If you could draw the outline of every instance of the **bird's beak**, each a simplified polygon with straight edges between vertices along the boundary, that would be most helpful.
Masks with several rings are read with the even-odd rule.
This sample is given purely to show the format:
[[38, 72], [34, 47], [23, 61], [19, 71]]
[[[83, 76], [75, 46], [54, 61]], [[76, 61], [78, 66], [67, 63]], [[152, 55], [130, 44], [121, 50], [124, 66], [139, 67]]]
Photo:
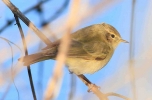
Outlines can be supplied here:
[[120, 41], [125, 43], [129, 43], [129, 42], [123, 39], [120, 39]]

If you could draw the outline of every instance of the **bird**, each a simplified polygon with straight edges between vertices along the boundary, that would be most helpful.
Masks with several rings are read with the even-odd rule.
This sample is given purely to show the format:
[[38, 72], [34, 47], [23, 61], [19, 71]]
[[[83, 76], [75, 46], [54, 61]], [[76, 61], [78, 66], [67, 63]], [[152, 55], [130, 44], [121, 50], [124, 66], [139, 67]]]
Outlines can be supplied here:
[[[104, 67], [109, 61], [114, 53], [114, 52], [116, 48], [121, 42], [127, 43], [129, 42], [123, 39], [122, 39], [119, 33], [112, 25], [106, 23], [102, 23], [100, 24], [96, 24], [85, 27], [71, 34], [71, 40], [70, 45], [68, 50], [66, 59], [65, 64], [68, 67], [69, 71], [77, 75], [86, 74], [92, 74], [98, 71]], [[61, 39], [59, 39], [52, 43], [53, 44], [48, 45], [39, 52], [34, 54], [24, 56], [18, 60], [24, 63], [24, 66], [27, 66], [35, 63], [38, 62], [51, 59], [54, 60], [56, 60], [57, 55], [59, 51], [59, 49], [58, 51], [61, 41]]]

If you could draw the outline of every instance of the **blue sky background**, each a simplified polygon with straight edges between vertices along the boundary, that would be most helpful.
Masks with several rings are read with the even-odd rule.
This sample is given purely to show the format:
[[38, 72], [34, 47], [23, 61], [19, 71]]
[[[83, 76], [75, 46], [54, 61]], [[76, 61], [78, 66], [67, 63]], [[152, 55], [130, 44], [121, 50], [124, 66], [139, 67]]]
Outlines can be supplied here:
[[[133, 31], [134, 37], [134, 52], [133, 59], [135, 62], [135, 76], [136, 90], [137, 100], [152, 100], [152, 81], [151, 74], [152, 70], [150, 60], [151, 62], [151, 55], [150, 51], [152, 43], [151, 36], [152, 31], [150, 26], [152, 21], [151, 18], [152, 15], [150, 10], [152, 5], [150, 0], [136, 0], [135, 8], [134, 23]], [[101, 70], [91, 75], [86, 75], [87, 78], [92, 82], [101, 87], [101, 91], [105, 93], [111, 92], [115, 92], [123, 95], [132, 99], [133, 100], [133, 95], [132, 91], [131, 82], [129, 81], [130, 77], [130, 72], [128, 63], [129, 61], [129, 52], [130, 44], [121, 43], [116, 50], [113, 56], [108, 64]], [[90, 16], [88, 20], [79, 24], [73, 31], [77, 30], [83, 27], [104, 22], [108, 23], [114, 26], [118, 30], [124, 40], [130, 41], [130, 29], [132, 6], [132, 0], [119, 0], [106, 9], [101, 13]], [[36, 92], [38, 100], [41, 100], [49, 79], [52, 74], [53, 67], [56, 62], [52, 60], [47, 60], [49, 61], [45, 61], [31, 65], [32, 74]], [[32, 100], [32, 93], [31, 91], [26, 68], [24, 68], [17, 76], [15, 79], [15, 83], [19, 92], [20, 100]], [[87, 90], [88, 88], [76, 77], [76, 92], [74, 96], [73, 100], [83, 100], [85, 99], [90, 100], [94, 100], [98, 98], [92, 93], [88, 93]], [[64, 73], [63, 80], [59, 94], [56, 100], [67, 100], [69, 95], [70, 87], [70, 83], [71, 75], [67, 69], [68, 68], [64, 68]], [[13, 42], [17, 44], [23, 49], [23, 47], [17, 42], [21, 41], [20, 35], [17, 27], [14, 22], [11, 26], [4, 30], [0, 35], [2, 37], [4, 37]], [[43, 5], [44, 14], [43, 12], [44, 19], [48, 19], [52, 15], [53, 15], [58, 8], [63, 4], [64, 0], [51, 0]], [[0, 29], [6, 22], [6, 21], [13, 18], [13, 14], [5, 5], [1, 0], [0, 2]], [[62, 27], [65, 17], [69, 13], [70, 6], [68, 6], [60, 16], [49, 25], [50, 29], [54, 32], [58, 31], [58, 27]], [[19, 11], [24, 11], [28, 8], [33, 6], [33, 5], [37, 4], [38, 0], [21, 0], [23, 1], [10, 0], [21, 10]], [[31, 34], [39, 41], [31, 41], [33, 44], [29, 46], [28, 51], [29, 49], [29, 54], [35, 53], [41, 50], [39, 49], [46, 46], [41, 41], [32, 31]], [[11, 52], [7, 52], [10, 57], [2, 57], [0, 52], [0, 72], [3, 73], [2, 70], [10, 70], [11, 63]], [[26, 15], [39, 29], [41, 23], [39, 15], [36, 11], [32, 11]], [[13, 83], [5, 99], [6, 100], [17, 100], [18, 98], [17, 91], [15, 87]], [[17, 59], [21, 56], [21, 52], [18, 50], [17, 52], [15, 46], [12, 48], [16, 51], [14, 55], [14, 64], [17, 63]], [[7, 43], [0, 39], [0, 49], [10, 49]], [[3, 94], [8, 84], [0, 85], [0, 99]], [[29, 31], [28, 27], [23, 23], [22, 24], [23, 29], [26, 36]], [[101, 0], [93, 0], [95, 1], [88, 0], [91, 5], [95, 4]], [[116, 97], [110, 97], [110, 100], [123, 100]], [[44, 33], [48, 36], [49, 33]], [[40, 43], [43, 44], [40, 48]], [[40, 85], [38, 84], [42, 84], [42, 88]], [[56, 28], [51, 27], [55, 26]]]

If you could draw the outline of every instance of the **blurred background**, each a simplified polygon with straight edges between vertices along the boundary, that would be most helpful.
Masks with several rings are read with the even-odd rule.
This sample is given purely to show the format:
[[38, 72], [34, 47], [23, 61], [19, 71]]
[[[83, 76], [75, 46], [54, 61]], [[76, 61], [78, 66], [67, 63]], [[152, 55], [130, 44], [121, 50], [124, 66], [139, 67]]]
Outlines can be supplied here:
[[[33, 22], [52, 42], [62, 37], [66, 32], [66, 30], [69, 26], [73, 32], [84, 27], [94, 24], [98, 24], [104, 22], [110, 24], [116, 28], [124, 39], [130, 42], [127, 44], [121, 43], [116, 50], [112, 58], [108, 64], [104, 68], [97, 72], [91, 75], [86, 75], [87, 78], [93, 83], [101, 87], [100, 91], [104, 93], [110, 93], [112, 92], [120, 94], [133, 100], [152, 100], [152, 65], [151, 61], [152, 57], [152, 27], [152, 13], [150, 9], [152, 9], [152, 0], [79, 0], [18, 0], [11, 0], [11, 2]], [[18, 58], [24, 56], [24, 52], [23, 45], [19, 31], [19, 30], [14, 19], [14, 15], [6, 5], [0, 0], [0, 36], [9, 40], [14, 43], [22, 49], [20, 51], [15, 45], [11, 44], [13, 52], [13, 68], [12, 65], [12, 55], [10, 46], [7, 42], [0, 38], [0, 99], [7, 100], [33, 100], [33, 98], [28, 75], [26, 67], [22, 67], [22, 69], [13, 77], [11, 72], [18, 70]], [[88, 88], [78, 77], [70, 73], [66, 67], [63, 68], [63, 73], [60, 78], [56, 87], [53, 98], [55, 100], [99, 100], [93, 93], [87, 93]], [[48, 60], [31, 65], [32, 75], [37, 98], [37, 100], [43, 100], [46, 89], [49, 81], [53, 73], [56, 61], [52, 60]], [[40, 51], [46, 46], [40, 38], [20, 20], [26, 39], [29, 54], [35, 53]], [[124, 100], [121, 98], [113, 96], [109, 96], [109, 100]], [[12, 83], [12, 77], [14, 80]]]

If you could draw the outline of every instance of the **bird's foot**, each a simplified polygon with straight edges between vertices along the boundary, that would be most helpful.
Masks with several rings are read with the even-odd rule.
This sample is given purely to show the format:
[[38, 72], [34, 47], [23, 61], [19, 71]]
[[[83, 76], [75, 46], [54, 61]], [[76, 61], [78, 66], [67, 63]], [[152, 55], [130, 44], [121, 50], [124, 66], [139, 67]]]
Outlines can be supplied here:
[[69, 74], [73, 74], [73, 72], [69, 70]]
[[91, 83], [91, 84], [88, 85], [89, 89], [88, 88], [88, 92], [91, 92], [93, 88], [101, 89], [100, 88], [100, 87], [96, 85]]

